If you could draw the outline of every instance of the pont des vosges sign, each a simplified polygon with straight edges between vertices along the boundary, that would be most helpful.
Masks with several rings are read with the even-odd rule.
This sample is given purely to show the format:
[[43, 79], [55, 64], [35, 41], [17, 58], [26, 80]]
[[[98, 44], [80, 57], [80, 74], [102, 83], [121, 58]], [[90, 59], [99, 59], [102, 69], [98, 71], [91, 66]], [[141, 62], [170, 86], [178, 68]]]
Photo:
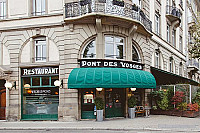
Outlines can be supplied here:
[[107, 67], [120, 68], [124, 68], [135, 69], [142, 70], [144, 65], [145, 64], [139, 64], [141, 63], [127, 61], [113, 60], [109, 60], [93, 59], [82, 59], [78, 60], [80, 61], [80, 67]]

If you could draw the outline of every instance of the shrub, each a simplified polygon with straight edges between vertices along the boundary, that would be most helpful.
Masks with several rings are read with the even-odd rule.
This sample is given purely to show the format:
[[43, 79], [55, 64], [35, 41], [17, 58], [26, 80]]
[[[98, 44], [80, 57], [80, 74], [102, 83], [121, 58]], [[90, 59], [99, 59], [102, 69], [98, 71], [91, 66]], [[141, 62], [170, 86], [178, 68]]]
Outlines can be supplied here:
[[99, 110], [105, 109], [104, 108], [104, 102], [102, 98], [98, 97], [97, 96], [94, 100], [95, 106], [96, 104], [96, 109]]
[[169, 101], [167, 96], [167, 92], [165, 92], [164, 94], [163, 92], [163, 97], [161, 101], [158, 102], [158, 106], [163, 110], [167, 110], [168, 108]]
[[183, 102], [183, 98], [185, 97], [184, 92], [180, 91], [176, 91], [178, 92], [175, 92], [175, 94], [172, 98], [172, 104], [176, 105], [176, 106]]
[[191, 103], [186, 106], [188, 106], [188, 110], [193, 111], [198, 111], [199, 109], [199, 105], [197, 103], [191, 104]]
[[133, 108], [136, 104], [136, 102], [137, 102], [135, 97], [133, 96], [131, 96], [128, 100], [128, 106], [129, 108]]
[[177, 109], [182, 111], [186, 111], [187, 109], [187, 103], [185, 102], [181, 103], [177, 106], [176, 110]]

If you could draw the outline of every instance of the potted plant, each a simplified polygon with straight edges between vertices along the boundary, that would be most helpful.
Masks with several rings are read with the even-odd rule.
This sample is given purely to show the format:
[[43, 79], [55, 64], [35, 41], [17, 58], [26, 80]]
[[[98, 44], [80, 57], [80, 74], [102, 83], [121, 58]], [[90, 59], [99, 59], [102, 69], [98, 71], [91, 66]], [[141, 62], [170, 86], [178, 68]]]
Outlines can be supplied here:
[[133, 6], [132, 4], [132, 10], [137, 11], [138, 11], [138, 7], [135, 3]]
[[136, 107], [135, 109], [136, 103], [137, 102], [135, 97], [133, 96], [131, 96], [128, 100], [128, 104], [129, 110], [128, 108], [129, 113], [129, 117], [132, 119], [135, 118], [135, 111]]
[[124, 1], [122, 0], [113, 0], [113, 5], [117, 5], [123, 7], [124, 7]]
[[103, 115], [104, 103], [103, 99], [99, 97], [96, 97], [94, 100], [95, 105], [97, 110], [97, 121], [103, 121]]

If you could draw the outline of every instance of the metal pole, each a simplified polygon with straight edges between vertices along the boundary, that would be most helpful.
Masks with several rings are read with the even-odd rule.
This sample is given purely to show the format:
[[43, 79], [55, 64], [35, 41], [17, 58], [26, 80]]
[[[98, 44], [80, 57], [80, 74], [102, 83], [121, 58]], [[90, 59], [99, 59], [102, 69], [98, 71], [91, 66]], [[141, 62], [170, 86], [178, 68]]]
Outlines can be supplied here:
[[192, 91], [191, 93], [192, 89], [190, 84], [189, 86], [190, 92], [190, 103], [192, 103]]
[[[174, 97], [175, 95], [176, 88], [174, 84], [174, 86]], [[175, 105], [174, 103], [174, 107], [175, 109]]]

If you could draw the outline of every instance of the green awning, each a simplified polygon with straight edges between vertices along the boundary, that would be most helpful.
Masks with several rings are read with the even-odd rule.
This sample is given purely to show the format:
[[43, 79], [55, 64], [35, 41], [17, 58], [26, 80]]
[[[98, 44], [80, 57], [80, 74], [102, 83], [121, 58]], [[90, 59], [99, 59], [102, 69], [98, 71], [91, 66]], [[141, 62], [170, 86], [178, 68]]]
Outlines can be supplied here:
[[116, 68], [76, 68], [71, 71], [71, 72], [68, 79], [68, 88], [74, 89], [83, 88], [100, 88], [98, 87], [105, 88], [152, 88], [156, 88], [156, 82], [154, 76], [150, 73], [146, 71], [138, 70], [134, 69]]

